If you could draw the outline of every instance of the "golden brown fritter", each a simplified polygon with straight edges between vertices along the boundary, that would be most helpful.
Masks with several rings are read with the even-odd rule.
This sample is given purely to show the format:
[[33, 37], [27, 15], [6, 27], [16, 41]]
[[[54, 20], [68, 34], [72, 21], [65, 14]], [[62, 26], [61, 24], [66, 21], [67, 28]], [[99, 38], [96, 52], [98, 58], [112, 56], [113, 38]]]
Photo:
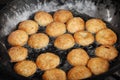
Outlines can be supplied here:
[[117, 39], [117, 35], [110, 29], [103, 29], [99, 31], [96, 35], [96, 40], [99, 44], [106, 45], [114, 45], [112, 44], [116, 43]]
[[52, 21], [53, 23], [53, 20], [52, 15], [44, 11], [40, 11], [36, 13], [35, 14], [34, 19], [40, 26], [44, 26], [44, 27], [51, 23]]
[[14, 65], [14, 69], [16, 73], [25, 77], [28, 77], [32, 75], [36, 72], [37, 67], [35, 63], [32, 61], [28, 60], [24, 60], [24, 61], [19, 62]]
[[64, 23], [58, 22], [53, 22], [49, 24], [46, 28], [46, 32], [49, 36], [56, 37], [61, 35], [65, 33], [66, 31], [66, 25]]
[[59, 36], [58, 36], [55, 41], [54, 44], [54, 46], [58, 48], [58, 49], [65, 50], [70, 48], [74, 46], [75, 42], [73, 36], [70, 34], [64, 34]]
[[43, 77], [42, 75], [43, 80], [66, 80], [66, 74], [63, 70], [59, 69], [54, 68], [56, 69], [51, 69], [44, 72]]
[[31, 20], [26, 20], [22, 22], [21, 22], [18, 27], [19, 30], [25, 30], [23, 31], [28, 32], [26, 33], [30, 35], [36, 33], [38, 31], [38, 27], [39, 27], [37, 23], [35, 21]]
[[87, 53], [84, 49], [78, 48], [76, 49], [74, 49], [68, 53], [67, 58], [68, 62], [72, 65], [75, 66], [86, 65], [88, 61], [89, 57]]
[[31, 35], [28, 41], [28, 45], [33, 48], [35, 49], [39, 49], [43, 48], [47, 46], [49, 42], [49, 38], [46, 34], [42, 33], [37, 33], [32, 35]]
[[11, 62], [16, 62], [21, 61], [26, 59], [28, 54], [28, 50], [26, 48], [18, 46], [14, 47], [11, 47], [8, 52], [9, 56], [10, 56]]
[[107, 71], [108, 71], [109, 67], [109, 62], [106, 60], [102, 58], [96, 57], [97, 58], [92, 58], [89, 60], [87, 65], [88, 67], [94, 75], [98, 75], [103, 73]]
[[60, 62], [60, 58], [56, 55], [52, 53], [48, 52], [44, 53], [43, 53], [38, 56], [36, 60], [36, 63], [39, 69], [44, 70], [52, 69], [58, 66]]
[[77, 66], [75, 67], [74, 67], [68, 71], [67, 78], [68, 76], [68, 80], [77, 80], [84, 79], [88, 78], [92, 76], [92, 74], [89, 69], [85, 66]]
[[95, 33], [101, 30], [102, 29], [106, 28], [106, 24], [100, 19], [96, 19], [92, 18], [94, 19], [89, 19], [86, 23], [86, 27], [87, 31], [92, 32], [90, 33]]
[[74, 36], [76, 43], [83, 46], [87, 46], [93, 43], [94, 41], [94, 35], [93, 37], [92, 33], [85, 31], [79, 31], [75, 33]]
[[8, 37], [8, 43], [13, 46], [23, 46], [27, 43], [28, 39], [28, 35], [25, 31], [21, 30], [17, 30], [15, 31], [14, 31], [11, 33], [10, 34]]
[[73, 18], [73, 17], [72, 13], [68, 10], [64, 10], [63, 9], [56, 11], [53, 16], [54, 20], [54, 21], [63, 22], [61, 23], [66, 23], [69, 19]]
[[118, 52], [116, 48], [112, 46], [108, 45], [103, 45], [101, 46], [96, 48], [95, 53], [96, 56], [109, 60], [109, 61], [114, 59], [118, 56]]
[[84, 20], [82, 18], [78, 17], [73, 17], [75, 18], [72, 18], [69, 20], [68, 21], [66, 25], [67, 25], [67, 28], [68, 32], [73, 33], [77, 32], [78, 31], [84, 30], [85, 28]]

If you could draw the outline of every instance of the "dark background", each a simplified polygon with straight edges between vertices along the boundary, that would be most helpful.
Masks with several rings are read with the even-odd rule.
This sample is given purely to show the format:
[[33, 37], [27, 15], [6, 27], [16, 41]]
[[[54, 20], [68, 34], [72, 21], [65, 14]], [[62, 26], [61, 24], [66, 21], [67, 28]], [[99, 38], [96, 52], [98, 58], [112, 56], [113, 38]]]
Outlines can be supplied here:
[[[0, 66], [0, 80], [15, 80], [13, 77], [7, 74], [5, 74], [4, 70], [1, 70], [1, 67], [5, 67], [1, 65]], [[6, 4], [10, 4], [8, 3], [14, 0], [12, 0], [0, 0], [0, 11]]]
[[7, 3], [13, 1], [11, 0], [0, 0], [0, 9], [2, 9], [6, 4]]
[[14, 0], [0, 0], [0, 10], [7, 4], [12, 1]]

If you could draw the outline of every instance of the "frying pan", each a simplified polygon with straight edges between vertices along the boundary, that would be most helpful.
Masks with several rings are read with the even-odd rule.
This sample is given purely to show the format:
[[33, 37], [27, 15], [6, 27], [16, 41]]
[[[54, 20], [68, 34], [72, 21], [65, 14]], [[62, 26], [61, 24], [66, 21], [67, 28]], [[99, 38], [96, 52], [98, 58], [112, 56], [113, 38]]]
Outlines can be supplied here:
[[[34, 13], [40, 10], [43, 10], [51, 13], [52, 15], [56, 10], [61, 9], [66, 9], [71, 11], [74, 15], [74, 16], [78, 16], [82, 17], [85, 21], [91, 18], [99, 18], [103, 20], [107, 23], [107, 26], [111, 29], [117, 34], [118, 40], [116, 44], [114, 45], [118, 50], [120, 53], [120, 8], [119, 4], [120, 4], [119, 0], [15, 0], [11, 2], [5, 7], [0, 11], [0, 70], [3, 75], [1, 76], [10, 76], [14, 78], [16, 80], [42, 80], [41, 75], [45, 72], [38, 69], [36, 73], [32, 76], [27, 78], [16, 74], [13, 69], [13, 65], [16, 63], [11, 63], [9, 57], [7, 53], [7, 49], [11, 48], [7, 41], [7, 38], [9, 34], [13, 31], [17, 29], [17, 26], [21, 21], [29, 19], [33, 19]], [[30, 48], [29, 46], [25, 45], [25, 47], [29, 49], [29, 54], [27, 59], [34, 60], [34, 62], [37, 56], [38, 56], [40, 52], [44, 52], [48, 51], [55, 52], [59, 53], [56, 55], [60, 56], [61, 60], [61, 62], [58, 68], [63, 69], [66, 73], [72, 66], [66, 61], [66, 57], [67, 53], [72, 49], [69, 50], [63, 51], [56, 50], [56, 48], [52, 45], [53, 46], [49, 46], [44, 50], [45, 49], [39, 50], [35, 50]], [[118, 70], [120, 67], [120, 55], [118, 55], [118, 57], [112, 61], [110, 63], [110, 68], [108, 72], [102, 74], [97, 76], [93, 76], [87, 80], [102, 80], [107, 76]], [[94, 43], [92, 45], [85, 48], [84, 47], [75, 45], [74, 48], [78, 47], [82, 47], [83, 48], [88, 52], [91, 57], [94, 57], [94, 50], [98, 45]], [[44, 32], [44, 28], [40, 28], [42, 29], [39, 29], [39, 32]], [[51, 38], [50, 39], [52, 43], [55, 40]], [[7, 80], [11, 80], [9, 77]]]

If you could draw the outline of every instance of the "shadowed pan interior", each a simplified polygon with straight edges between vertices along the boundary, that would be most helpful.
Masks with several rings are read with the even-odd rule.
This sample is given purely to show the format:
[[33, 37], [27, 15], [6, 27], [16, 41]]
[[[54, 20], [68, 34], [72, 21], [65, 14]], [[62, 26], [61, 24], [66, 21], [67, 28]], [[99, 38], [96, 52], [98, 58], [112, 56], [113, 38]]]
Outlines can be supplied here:
[[[15, 0], [9, 4], [4, 8], [0, 11], [0, 39], [3, 44], [5, 44], [5, 46], [8, 50], [11, 46], [8, 44], [7, 39], [8, 35], [13, 31], [17, 29], [18, 25], [21, 21], [29, 19], [33, 19], [34, 16], [36, 11], [42, 10], [48, 12], [52, 14], [57, 10], [61, 9], [65, 9], [69, 10], [74, 14], [72, 15], [76, 17], [78, 16], [84, 19], [85, 21], [92, 18], [99, 18], [106, 22], [107, 23], [107, 27], [111, 29], [117, 34], [118, 40], [115, 46], [118, 50], [119, 52], [120, 50], [120, 27], [120, 14], [119, 10], [120, 6], [119, 7], [119, 2], [112, 0], [19, 0]], [[69, 51], [70, 51], [75, 48], [82, 48], [86, 50], [89, 55], [89, 56], [93, 57], [95, 56], [93, 53], [96, 47], [100, 46], [95, 42], [89, 46], [85, 47], [77, 45], [74, 45], [74, 47], [70, 49], [66, 50], [60, 50], [54, 47], [53, 43], [54, 43], [55, 38], [50, 37], [50, 41], [49, 45], [45, 48], [41, 49], [33, 49], [31, 48], [27, 45], [23, 46], [26, 47], [28, 49], [29, 53], [27, 60], [28, 59], [33, 60], [35, 61], [37, 57], [40, 53], [48, 52], [52, 52], [59, 56], [61, 61], [59, 66], [57, 67], [67, 72], [69, 72], [67, 71], [73, 67], [67, 62], [66, 57]], [[1, 64], [4, 66], [3, 69], [6, 68], [6, 74], [9, 74], [15, 78], [19, 80], [39, 80], [43, 78], [41, 76], [43, 73], [44, 72], [38, 69], [36, 73], [33, 76], [26, 78], [18, 75], [14, 72], [13, 67], [14, 63], [9, 62], [9, 60], [6, 56], [7, 54], [6, 49], [1, 46], [0, 47], [2, 49], [0, 54], [1, 60]], [[119, 69], [120, 63], [120, 54], [117, 58], [110, 62], [110, 67], [109, 71], [103, 74], [96, 76], [91, 77], [90, 79], [99, 79], [103, 78], [108, 75]], [[45, 33], [45, 29], [44, 27], [40, 27], [38, 31], [38, 32], [42, 32]], [[68, 33], [67, 31], [66, 33]]]

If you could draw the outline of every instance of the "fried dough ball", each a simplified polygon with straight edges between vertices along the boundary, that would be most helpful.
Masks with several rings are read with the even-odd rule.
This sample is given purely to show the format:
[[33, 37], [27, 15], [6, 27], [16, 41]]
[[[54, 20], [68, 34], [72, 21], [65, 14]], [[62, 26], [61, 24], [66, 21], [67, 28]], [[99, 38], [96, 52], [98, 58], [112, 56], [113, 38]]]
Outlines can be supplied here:
[[28, 50], [26, 48], [18, 46], [14, 47], [13, 47], [9, 49], [8, 53], [10, 57], [11, 61], [12, 62], [16, 62], [21, 61], [27, 58], [28, 52]]
[[86, 23], [86, 27], [87, 31], [92, 32], [90, 33], [95, 33], [101, 30], [102, 29], [106, 28], [106, 24], [100, 19], [89, 19]]
[[107, 45], [104, 46], [104, 45], [101, 46], [96, 48], [95, 53], [96, 56], [109, 60], [113, 60], [114, 59], [118, 56], [118, 52], [115, 47]]
[[8, 43], [13, 46], [23, 46], [27, 43], [28, 39], [28, 35], [25, 31], [21, 30], [17, 30], [15, 31], [14, 31], [11, 33], [10, 34], [8, 37]]
[[53, 22], [49, 24], [46, 28], [46, 32], [49, 36], [56, 37], [61, 35], [65, 33], [66, 31], [66, 25], [64, 23], [58, 22]]
[[106, 60], [101, 58], [95, 57], [97, 58], [91, 58], [88, 62], [88, 66], [87, 64], [88, 67], [94, 75], [98, 75], [103, 73], [107, 71], [108, 71], [109, 67], [109, 62]]
[[92, 74], [89, 69], [85, 66], [77, 66], [75, 67], [74, 67], [68, 71], [67, 78], [68, 76], [68, 80], [77, 80], [84, 79], [88, 78], [92, 76]]
[[42, 75], [43, 80], [66, 80], [66, 74], [63, 70], [59, 69], [54, 68], [56, 69], [51, 69], [44, 72], [43, 77]]
[[67, 25], [67, 29], [70, 33], [74, 33], [78, 31], [84, 30], [85, 26], [84, 24], [84, 20], [82, 18], [78, 17], [75, 17], [73, 18], [69, 20], [68, 19]]
[[92, 33], [85, 31], [79, 31], [75, 33], [74, 36], [76, 43], [83, 46], [87, 46], [93, 43], [94, 41], [94, 35], [93, 37]]
[[52, 53], [48, 52], [41, 54], [37, 57], [36, 62], [36, 63], [39, 69], [40, 68], [41, 70], [45, 70], [52, 69], [58, 66], [60, 62], [60, 58], [56, 55]]
[[54, 21], [53, 20], [52, 15], [44, 11], [40, 11], [36, 13], [34, 17], [34, 20], [41, 26], [46, 26], [50, 23]]
[[53, 16], [54, 20], [54, 21], [63, 22], [61, 23], [66, 23], [69, 19], [73, 18], [73, 17], [72, 13], [68, 10], [64, 10], [63, 9], [56, 11]]
[[74, 49], [68, 53], [67, 58], [68, 62], [72, 65], [75, 66], [86, 65], [88, 61], [89, 57], [87, 53], [84, 49], [78, 48], [76, 49]]
[[112, 44], [116, 43], [117, 39], [117, 35], [110, 29], [102, 29], [104, 30], [100, 30], [96, 35], [96, 40], [99, 44], [108, 45], [114, 45]]
[[30, 35], [36, 33], [38, 30], [38, 25], [35, 21], [31, 20], [26, 20], [22, 22], [21, 22], [18, 27], [19, 30], [23, 30], [29, 34]]
[[14, 65], [14, 69], [16, 73], [25, 77], [28, 77], [32, 75], [36, 72], [37, 67], [35, 63], [32, 61], [28, 60], [24, 60], [24, 61], [19, 62]]
[[39, 33], [31, 35], [28, 41], [28, 45], [33, 48], [35, 49], [39, 49], [43, 48], [47, 46], [49, 42], [49, 38], [46, 34], [42, 33]]
[[69, 34], [64, 34], [59, 36], [58, 36], [55, 41], [54, 44], [54, 46], [58, 48], [58, 49], [65, 50], [70, 48], [74, 46], [75, 42], [73, 36]]

